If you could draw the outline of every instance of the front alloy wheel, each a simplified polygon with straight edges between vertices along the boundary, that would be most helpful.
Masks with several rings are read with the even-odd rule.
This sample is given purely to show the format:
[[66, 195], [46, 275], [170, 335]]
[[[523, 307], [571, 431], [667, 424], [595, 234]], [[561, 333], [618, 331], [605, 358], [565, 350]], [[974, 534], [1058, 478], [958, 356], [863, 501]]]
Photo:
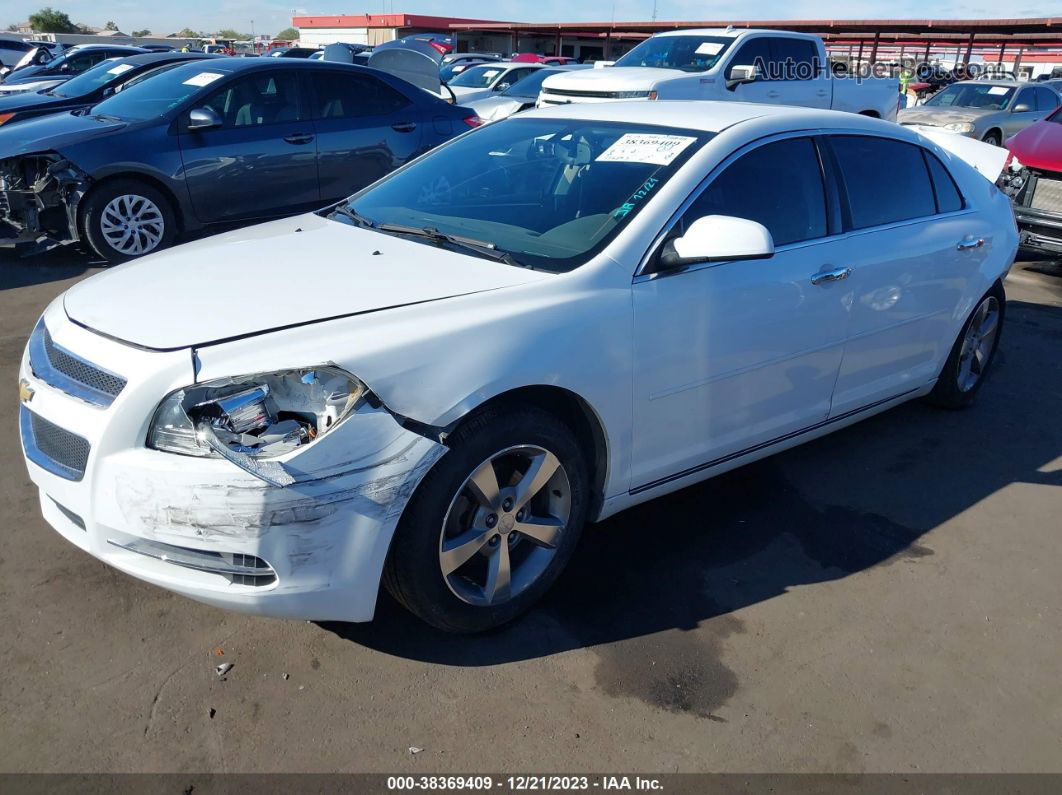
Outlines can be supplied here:
[[571, 514], [571, 491], [566, 470], [553, 454], [536, 445], [521, 445], [499, 451], [476, 468], [457, 492], [443, 522], [439, 548], [440, 569], [451, 592], [464, 602], [474, 605], [499, 605], [517, 596], [543, 575], [555, 554]]
[[383, 580], [390, 593], [411, 612], [434, 627], [453, 632], [478, 632], [508, 623], [529, 608], [554, 582], [574, 552], [587, 513], [589, 476], [583, 448], [572, 429], [553, 414], [532, 405], [481, 409], [463, 421], [447, 439], [447, 451], [424, 477], [407, 505], [393, 537]]

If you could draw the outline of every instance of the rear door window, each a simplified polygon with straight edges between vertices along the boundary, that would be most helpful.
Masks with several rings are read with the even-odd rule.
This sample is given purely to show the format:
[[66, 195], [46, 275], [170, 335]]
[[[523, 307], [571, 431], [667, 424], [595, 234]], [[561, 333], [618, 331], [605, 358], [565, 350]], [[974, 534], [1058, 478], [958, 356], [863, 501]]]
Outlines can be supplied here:
[[926, 164], [920, 147], [908, 143], [869, 136], [839, 136], [831, 136], [831, 142], [842, 176], [847, 195], [851, 229], [861, 229], [934, 215], [936, 211], [936, 201]]
[[785, 245], [825, 236], [827, 232], [826, 199], [823, 178], [816, 147], [811, 138], [793, 138], [766, 144], [743, 155], [725, 169], [693, 203], [683, 218], [684, 225], [707, 215], [735, 216], [759, 222], [769, 230], [776, 245]]
[[938, 158], [930, 152], [922, 150], [930, 172], [937, 203], [937, 211], [941, 213], [958, 211], [964, 208], [964, 201], [952, 177]]
[[410, 99], [373, 76], [354, 73], [328, 72], [315, 72], [311, 77], [315, 93], [315, 118], [323, 119], [338, 118], [351, 118], [389, 115], [409, 105]]
[[1058, 107], [1059, 101], [1058, 95], [1053, 91], [1047, 88], [1039, 87], [1035, 89], [1038, 111], [1051, 111]]

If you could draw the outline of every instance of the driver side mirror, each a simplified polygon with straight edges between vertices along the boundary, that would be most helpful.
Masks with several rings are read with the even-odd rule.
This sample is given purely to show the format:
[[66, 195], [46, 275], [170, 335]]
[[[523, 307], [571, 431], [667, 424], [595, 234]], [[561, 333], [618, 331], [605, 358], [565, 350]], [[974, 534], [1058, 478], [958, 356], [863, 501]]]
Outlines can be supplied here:
[[726, 81], [726, 87], [732, 91], [737, 85], [752, 83], [758, 81], [763, 77], [759, 67], [755, 65], [735, 65], [730, 68], [729, 75]]
[[511, 83], [507, 82], [503, 82], [494, 87], [494, 92], [500, 92], [505, 90], [510, 87]]
[[1029, 103], [1025, 102], [1020, 102], [1013, 107], [1012, 112], [1015, 113], [1031, 112], [1033, 109]]
[[687, 228], [685, 234], [666, 242], [659, 258], [661, 269], [669, 269], [696, 263], [760, 259], [771, 258], [775, 252], [771, 233], [761, 224], [752, 220], [730, 216], [710, 215], [695, 220]]
[[193, 108], [189, 114], [187, 129], [190, 131], [204, 130], [223, 126], [223, 121], [219, 114], [211, 108], [207, 107]]

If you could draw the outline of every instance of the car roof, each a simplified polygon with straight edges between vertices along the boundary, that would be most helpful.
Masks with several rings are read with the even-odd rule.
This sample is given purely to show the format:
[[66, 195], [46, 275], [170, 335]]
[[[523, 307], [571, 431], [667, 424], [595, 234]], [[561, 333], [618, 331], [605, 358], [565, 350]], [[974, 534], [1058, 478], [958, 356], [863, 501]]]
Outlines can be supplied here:
[[1033, 85], [1033, 83], [1026, 81], [1021, 81], [1013, 79], [986, 79], [984, 80], [968, 80], [960, 81], [954, 85], [970, 84], [977, 85], [998, 86], [1015, 87]]
[[173, 51], [151, 52], [137, 54], [121, 59], [123, 63], [134, 65], [150, 64], [163, 61], [168, 63], [186, 61], [215, 61], [224, 58], [225, 56], [189, 52], [185, 53]]
[[520, 113], [521, 118], [553, 118], [592, 121], [637, 123], [691, 129], [716, 133], [740, 123], [759, 118], [788, 118], [799, 128], [824, 127], [881, 130], [883, 124], [901, 131], [901, 126], [869, 117], [846, 112], [803, 108], [792, 106], [759, 104], [742, 102], [687, 100], [668, 100], [596, 103], [574, 103], [546, 107]]
[[793, 31], [788, 31], [773, 29], [737, 28], [696, 28], [694, 29], [682, 29], [660, 32], [653, 35], [657, 37], [688, 35], [696, 36], [703, 35], [722, 36], [734, 38], [747, 34], [766, 34], [782, 36], [798, 35], [803, 37], [807, 34], [799, 34]]

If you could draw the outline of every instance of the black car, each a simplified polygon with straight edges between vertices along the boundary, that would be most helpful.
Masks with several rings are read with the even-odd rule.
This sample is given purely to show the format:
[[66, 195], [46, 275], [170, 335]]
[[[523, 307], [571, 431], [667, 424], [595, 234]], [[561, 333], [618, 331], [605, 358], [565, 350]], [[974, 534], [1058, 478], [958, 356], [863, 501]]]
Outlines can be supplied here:
[[294, 59], [220, 59], [176, 66], [133, 84], [89, 109], [35, 118], [0, 128], [0, 244], [38, 247], [83, 241], [109, 262], [129, 259], [171, 244], [180, 232], [291, 214], [332, 203], [363, 187], [434, 146], [480, 123], [470, 110], [447, 103], [385, 72], [353, 65]]
[[108, 59], [118, 57], [126, 57], [146, 52], [143, 48], [121, 45], [81, 45], [46, 63], [19, 68], [7, 75], [3, 82], [4, 87], [23, 83], [43, 81], [57, 82], [64, 81], [82, 73]]
[[200, 53], [165, 52], [161, 53], [150, 53], [124, 58], [109, 59], [76, 77], [55, 87], [38, 91], [29, 91], [0, 97], [0, 126], [51, 113], [74, 110], [96, 104], [115, 92], [135, 78], [168, 65], [186, 61], [219, 58], [224, 56], [211, 56]]
[[20, 39], [14, 39], [0, 38], [0, 67], [7, 67], [12, 68], [24, 57], [26, 53], [34, 49], [35, 45], [26, 42]]

